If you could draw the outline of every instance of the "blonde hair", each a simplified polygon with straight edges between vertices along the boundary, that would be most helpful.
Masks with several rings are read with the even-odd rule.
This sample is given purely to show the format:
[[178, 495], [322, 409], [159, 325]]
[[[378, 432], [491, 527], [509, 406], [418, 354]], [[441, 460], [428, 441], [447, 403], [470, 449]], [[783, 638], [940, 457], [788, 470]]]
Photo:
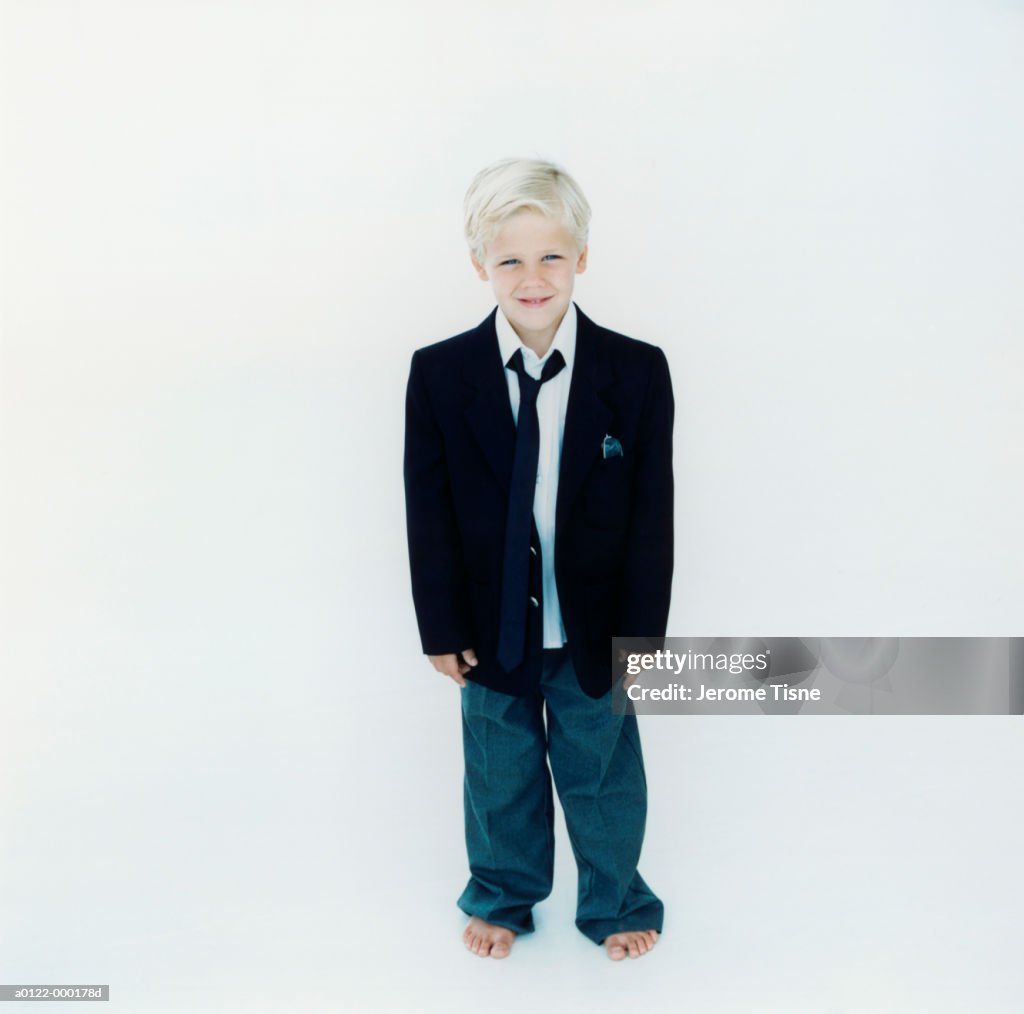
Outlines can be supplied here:
[[573, 236], [579, 252], [587, 243], [591, 209], [576, 181], [561, 167], [549, 161], [532, 158], [504, 158], [488, 165], [475, 176], [466, 193], [464, 201], [464, 233], [471, 252], [479, 262], [483, 262], [487, 247], [510, 216], [523, 209], [534, 209], [565, 226]]

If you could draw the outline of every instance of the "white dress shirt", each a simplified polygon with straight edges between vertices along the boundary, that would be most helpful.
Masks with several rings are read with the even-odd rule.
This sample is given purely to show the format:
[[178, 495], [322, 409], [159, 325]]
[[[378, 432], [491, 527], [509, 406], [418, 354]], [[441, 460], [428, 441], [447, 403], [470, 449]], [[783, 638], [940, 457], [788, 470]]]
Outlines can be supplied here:
[[[520, 340], [499, 304], [495, 323], [502, 363], [507, 364], [517, 349], [521, 349], [526, 373], [539, 381], [545, 365], [555, 348], [561, 352], [566, 364], [555, 376], [540, 386], [537, 399], [539, 434], [538, 470], [534, 506], [534, 517], [541, 545], [543, 626], [544, 648], [560, 648], [566, 641], [554, 574], [555, 520], [558, 480], [563, 438], [576, 340], [577, 321], [576, 306], [571, 300], [547, 352], [540, 358]], [[519, 396], [519, 378], [515, 370], [506, 368], [505, 372], [514, 420], [518, 423]]]

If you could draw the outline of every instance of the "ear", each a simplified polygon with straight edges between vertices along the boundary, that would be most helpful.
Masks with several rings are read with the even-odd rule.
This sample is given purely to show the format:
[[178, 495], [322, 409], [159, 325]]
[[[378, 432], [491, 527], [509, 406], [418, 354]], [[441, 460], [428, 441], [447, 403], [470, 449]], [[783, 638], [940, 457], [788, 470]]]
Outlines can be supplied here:
[[488, 280], [488, 276], [486, 270], [482, 264], [477, 260], [473, 254], [470, 254], [471, 262], [481, 280]]
[[576, 266], [576, 273], [583, 273], [586, 268], [588, 249], [588, 245], [585, 245], [579, 254]]

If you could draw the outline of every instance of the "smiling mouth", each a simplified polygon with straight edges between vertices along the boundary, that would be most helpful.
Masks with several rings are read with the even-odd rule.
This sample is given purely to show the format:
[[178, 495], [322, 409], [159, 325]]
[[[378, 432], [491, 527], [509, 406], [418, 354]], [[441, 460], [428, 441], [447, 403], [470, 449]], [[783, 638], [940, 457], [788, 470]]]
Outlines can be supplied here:
[[533, 307], [541, 306], [554, 297], [550, 296], [534, 299], [525, 299], [520, 297], [519, 300], [524, 306]]

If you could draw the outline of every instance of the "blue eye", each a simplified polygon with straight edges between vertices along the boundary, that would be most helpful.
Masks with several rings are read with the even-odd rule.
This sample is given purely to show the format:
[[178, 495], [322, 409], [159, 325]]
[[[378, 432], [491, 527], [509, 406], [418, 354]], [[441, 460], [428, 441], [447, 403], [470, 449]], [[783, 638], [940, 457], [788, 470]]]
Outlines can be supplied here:
[[[506, 260], [499, 262], [499, 266], [503, 266], [518, 263], [518, 259], [514, 258], [511, 258]], [[544, 256], [545, 260], [549, 258], [556, 259], [562, 259], [561, 255], [555, 254], [549, 254]]]

